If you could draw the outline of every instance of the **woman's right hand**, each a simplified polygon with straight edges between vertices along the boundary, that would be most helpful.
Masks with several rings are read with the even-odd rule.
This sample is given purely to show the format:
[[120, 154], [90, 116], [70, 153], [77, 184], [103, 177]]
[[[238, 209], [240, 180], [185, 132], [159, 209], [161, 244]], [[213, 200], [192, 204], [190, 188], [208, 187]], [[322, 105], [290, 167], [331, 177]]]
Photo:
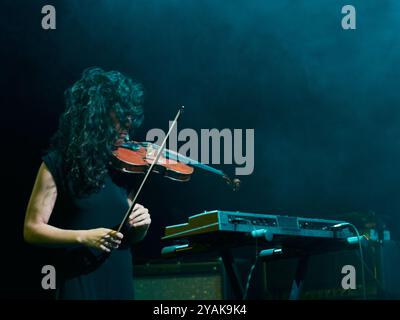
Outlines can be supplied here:
[[111, 250], [118, 248], [121, 243], [122, 237], [123, 239], [123, 234], [114, 230], [105, 228], [98, 228], [92, 229], [82, 231], [81, 235], [79, 237], [78, 241], [88, 247], [95, 248], [107, 252], [111, 252]]

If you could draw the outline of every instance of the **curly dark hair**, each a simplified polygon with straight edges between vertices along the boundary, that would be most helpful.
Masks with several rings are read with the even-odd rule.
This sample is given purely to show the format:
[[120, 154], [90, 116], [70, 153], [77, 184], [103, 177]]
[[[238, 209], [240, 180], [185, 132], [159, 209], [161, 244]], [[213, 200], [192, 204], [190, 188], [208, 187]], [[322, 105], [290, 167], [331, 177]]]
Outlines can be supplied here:
[[82, 78], [65, 91], [66, 109], [60, 119], [59, 128], [51, 140], [50, 150], [57, 150], [62, 156], [65, 174], [74, 194], [81, 197], [99, 191], [104, 182], [109, 169], [109, 161], [116, 142], [120, 135], [120, 131], [116, 129], [115, 120], [119, 122], [121, 129], [129, 130], [131, 134], [134, 128], [139, 127], [143, 120], [143, 89], [141, 84], [136, 82], [117, 71], [105, 71], [97, 66], [83, 70]]

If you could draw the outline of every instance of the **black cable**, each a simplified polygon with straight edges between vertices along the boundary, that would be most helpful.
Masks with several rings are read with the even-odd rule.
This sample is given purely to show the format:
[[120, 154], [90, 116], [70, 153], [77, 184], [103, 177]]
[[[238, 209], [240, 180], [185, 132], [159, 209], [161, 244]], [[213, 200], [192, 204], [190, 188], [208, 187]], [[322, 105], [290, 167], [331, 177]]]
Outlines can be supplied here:
[[366, 284], [365, 275], [364, 264], [365, 264], [364, 260], [360, 234], [358, 230], [353, 224], [349, 223], [347, 224], [352, 227], [356, 233], [358, 241], [359, 250], [360, 256], [361, 265], [362, 275], [363, 293], [363, 298], [365, 301], [366, 297]]
[[[364, 265], [366, 269], [366, 270], [373, 279], [378, 287], [383, 292], [385, 291], [384, 288], [383, 284], [377, 278], [374, 273], [371, 269], [366, 262], [367, 261], [364, 261]], [[357, 253], [357, 256], [359, 256], [359, 253]]]
[[247, 295], [251, 280], [252, 275], [258, 260], [258, 254], [257, 256], [254, 263], [253, 264], [250, 269], [246, 285], [245, 291], [243, 296], [243, 300], [245, 300], [247, 299]]
[[365, 275], [364, 264], [365, 264], [364, 260], [362, 247], [361, 240], [362, 238], [358, 230], [353, 224], [348, 222], [344, 222], [333, 226], [330, 228], [337, 228], [349, 226], [354, 229], [355, 232], [357, 236], [357, 240], [359, 248], [360, 260], [361, 264], [362, 276], [363, 296], [363, 299], [366, 300], [366, 284]]
[[[255, 260], [253, 264], [250, 269], [246, 284], [245, 290], [243, 296], [243, 300], [246, 300], [252, 276], [255, 268], [258, 261], [259, 256], [258, 251], [258, 237], [255, 237]], [[254, 232], [256, 230], [255, 226], [254, 228]]]

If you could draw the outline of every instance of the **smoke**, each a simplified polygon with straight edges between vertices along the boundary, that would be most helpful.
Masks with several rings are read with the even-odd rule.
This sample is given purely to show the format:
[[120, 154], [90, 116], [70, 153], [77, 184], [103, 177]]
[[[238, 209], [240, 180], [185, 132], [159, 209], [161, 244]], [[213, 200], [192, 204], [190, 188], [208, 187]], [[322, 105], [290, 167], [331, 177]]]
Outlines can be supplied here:
[[[19, 85], [23, 88], [29, 118], [26, 122], [27, 129], [37, 115], [60, 113], [63, 108], [61, 96], [62, 90], [76, 79], [84, 68], [95, 65], [108, 69], [117, 69], [142, 82], [146, 90], [146, 119], [141, 135], [151, 128], [166, 128], [179, 105], [185, 105], [186, 110], [179, 127], [199, 129], [247, 128], [255, 129], [255, 152], [254, 173], [244, 181], [240, 195], [233, 200], [230, 194], [206, 190], [202, 182], [181, 190], [190, 201], [181, 205], [188, 210], [219, 205], [245, 211], [280, 211], [296, 215], [304, 213], [322, 217], [338, 212], [371, 210], [394, 215], [400, 207], [397, 192], [400, 157], [399, 147], [400, 121], [398, 80], [400, 75], [399, 1], [369, 1], [309, 0], [305, 1], [223, 0], [144, 0], [140, 1], [122, 0], [52, 1], [57, 10], [57, 30], [51, 33], [39, 29], [40, 7], [46, 0], [29, 5], [29, 10], [37, 9], [38, 15], [25, 14], [28, 25], [32, 26], [21, 39], [24, 49], [18, 56], [23, 65], [34, 71], [25, 74]], [[341, 7], [347, 4], [355, 5], [357, 15], [357, 30], [341, 29]], [[28, 99], [32, 94], [39, 103], [33, 108]], [[230, 166], [222, 166], [223, 170], [234, 171]], [[203, 192], [203, 197], [192, 196]]]

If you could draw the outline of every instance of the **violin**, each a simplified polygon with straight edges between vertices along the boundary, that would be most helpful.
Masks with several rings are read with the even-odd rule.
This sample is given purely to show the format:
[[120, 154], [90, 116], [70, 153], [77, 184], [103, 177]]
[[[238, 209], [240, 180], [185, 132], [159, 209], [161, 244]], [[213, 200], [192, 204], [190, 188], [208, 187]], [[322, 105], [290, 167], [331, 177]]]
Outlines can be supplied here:
[[[189, 181], [194, 171], [193, 166], [218, 175], [219, 175], [232, 187], [235, 192], [238, 188], [240, 183], [239, 179], [232, 179], [222, 171], [209, 166], [171, 150], [163, 149], [157, 162], [155, 162], [152, 172], [160, 174], [167, 178], [177, 181], [184, 182]], [[146, 173], [154, 161], [160, 149], [160, 146], [149, 142], [137, 142], [133, 141], [123, 143], [119, 146], [113, 152], [112, 164], [117, 170], [128, 173]]]
[[119, 226], [117, 231], [120, 232], [133, 208], [140, 193], [150, 173], [153, 172], [161, 174], [166, 177], [173, 180], [185, 182], [190, 180], [191, 175], [194, 171], [193, 167], [197, 167], [221, 176], [232, 188], [234, 191], [238, 190], [240, 183], [240, 179], [231, 179], [222, 171], [201, 163], [171, 150], [165, 149], [165, 145], [167, 140], [183, 111], [183, 105], [178, 111], [172, 124], [161, 145], [162, 146], [147, 142], [131, 142], [127, 141], [118, 144], [112, 154], [112, 158], [111, 162], [117, 170], [129, 173], [144, 173], [145, 175], [141, 183], [132, 200], [131, 204]]
[[[118, 170], [128, 173], [146, 173], [156, 156], [159, 146], [148, 142], [133, 142], [122, 143], [113, 153], [112, 164]], [[170, 150], [164, 150], [158, 160], [155, 164], [153, 170], [154, 173], [162, 174], [165, 177], [177, 181], [185, 182], [190, 180], [191, 175], [194, 171], [194, 168], [182, 162], [177, 161], [168, 158], [167, 154]]]

